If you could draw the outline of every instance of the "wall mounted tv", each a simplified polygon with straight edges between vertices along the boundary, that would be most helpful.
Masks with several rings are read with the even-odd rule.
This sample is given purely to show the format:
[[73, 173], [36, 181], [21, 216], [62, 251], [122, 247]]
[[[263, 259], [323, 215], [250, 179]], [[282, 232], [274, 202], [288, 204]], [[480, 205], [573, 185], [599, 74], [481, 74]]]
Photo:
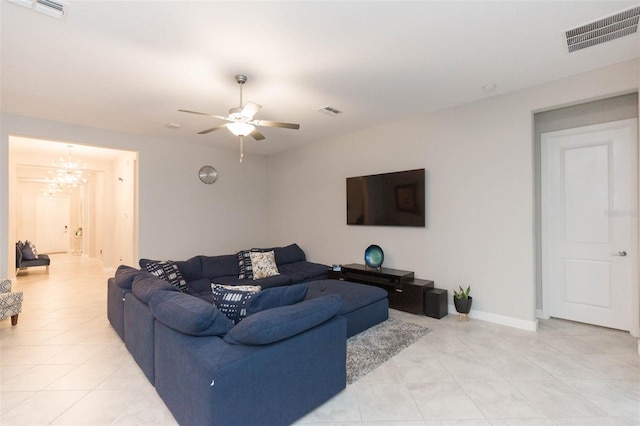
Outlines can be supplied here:
[[389, 173], [354, 177], [346, 178], [347, 225], [394, 226], [425, 227], [425, 169], [412, 170]]

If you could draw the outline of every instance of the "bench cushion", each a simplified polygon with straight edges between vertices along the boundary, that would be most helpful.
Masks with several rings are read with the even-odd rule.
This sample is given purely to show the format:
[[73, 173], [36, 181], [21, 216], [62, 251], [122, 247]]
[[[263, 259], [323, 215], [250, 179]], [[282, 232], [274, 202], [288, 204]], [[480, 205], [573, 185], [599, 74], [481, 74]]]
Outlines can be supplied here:
[[350, 337], [388, 319], [388, 294], [386, 290], [373, 286], [346, 281], [334, 280], [319, 280], [307, 282], [308, 288], [306, 299], [310, 299], [323, 296], [329, 294], [339, 294], [342, 298], [343, 303], [338, 314], [345, 316], [347, 320], [347, 337]]

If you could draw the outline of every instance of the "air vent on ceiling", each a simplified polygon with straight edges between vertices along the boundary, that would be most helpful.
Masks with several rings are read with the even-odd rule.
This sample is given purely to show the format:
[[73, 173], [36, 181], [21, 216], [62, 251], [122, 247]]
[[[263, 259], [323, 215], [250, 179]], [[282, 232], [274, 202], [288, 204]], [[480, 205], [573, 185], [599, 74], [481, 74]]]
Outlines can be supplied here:
[[639, 6], [579, 27], [565, 32], [569, 52], [572, 52], [623, 37], [637, 32], [640, 15], [640, 6]]
[[342, 113], [342, 111], [341, 111], [329, 106], [324, 106], [326, 107], [320, 108], [317, 111], [330, 116], [337, 116], [337, 115]]
[[68, 10], [69, 5], [67, 3], [57, 0], [9, 0], [12, 2], [20, 5], [59, 19], [64, 18]]

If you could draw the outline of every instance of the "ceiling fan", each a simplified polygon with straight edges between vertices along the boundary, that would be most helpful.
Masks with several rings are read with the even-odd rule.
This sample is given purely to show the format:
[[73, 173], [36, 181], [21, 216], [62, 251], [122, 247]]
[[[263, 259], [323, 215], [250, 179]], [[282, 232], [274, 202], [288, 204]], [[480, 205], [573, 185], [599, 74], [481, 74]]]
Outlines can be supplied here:
[[219, 129], [226, 128], [232, 133], [240, 138], [240, 162], [243, 162], [243, 141], [244, 137], [250, 135], [256, 140], [262, 140], [266, 137], [255, 127], [275, 127], [291, 129], [299, 129], [301, 125], [297, 124], [265, 120], [253, 119], [254, 115], [261, 109], [260, 105], [250, 102], [243, 106], [243, 95], [242, 88], [247, 80], [247, 76], [238, 74], [234, 77], [240, 88], [240, 106], [231, 108], [228, 116], [223, 116], [181, 109], [178, 111], [182, 112], [208, 116], [224, 120], [228, 122], [199, 132], [197, 134], [207, 134]]

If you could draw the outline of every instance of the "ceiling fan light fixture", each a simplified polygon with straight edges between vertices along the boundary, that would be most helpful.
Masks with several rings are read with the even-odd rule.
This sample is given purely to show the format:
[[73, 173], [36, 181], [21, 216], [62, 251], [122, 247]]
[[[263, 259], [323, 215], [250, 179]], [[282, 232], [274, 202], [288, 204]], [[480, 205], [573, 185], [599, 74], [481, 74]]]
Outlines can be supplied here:
[[233, 122], [226, 125], [229, 130], [236, 136], [246, 136], [250, 134], [255, 129], [254, 125], [244, 122]]

